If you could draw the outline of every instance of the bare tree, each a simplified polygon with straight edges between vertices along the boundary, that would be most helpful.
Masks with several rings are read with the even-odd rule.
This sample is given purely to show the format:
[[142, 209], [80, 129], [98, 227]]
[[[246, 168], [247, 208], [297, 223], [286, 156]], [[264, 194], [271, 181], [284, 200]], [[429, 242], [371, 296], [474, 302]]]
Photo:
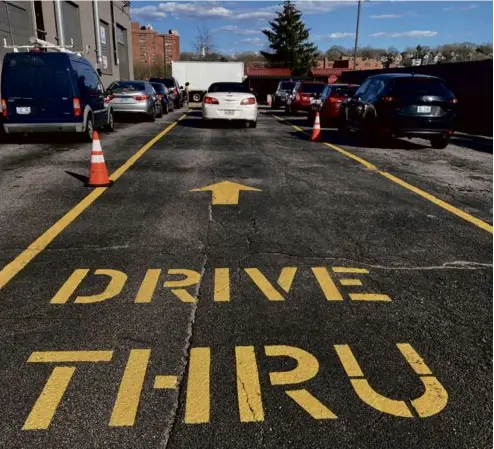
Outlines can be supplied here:
[[208, 60], [215, 51], [215, 45], [213, 41], [213, 37], [207, 25], [198, 26], [198, 34], [195, 38], [193, 45], [198, 55], [200, 60]]

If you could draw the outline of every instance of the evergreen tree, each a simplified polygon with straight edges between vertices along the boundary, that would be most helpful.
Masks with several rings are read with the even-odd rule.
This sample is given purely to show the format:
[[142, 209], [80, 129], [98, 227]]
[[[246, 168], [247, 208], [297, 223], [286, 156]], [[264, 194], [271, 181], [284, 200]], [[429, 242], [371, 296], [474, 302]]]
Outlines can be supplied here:
[[269, 40], [271, 52], [261, 52], [268, 62], [271, 67], [289, 67], [294, 75], [303, 75], [316, 65], [316, 59], [318, 55], [317, 47], [312, 43], [308, 41], [310, 29], [307, 29], [301, 19], [302, 13], [289, 1], [284, 1], [282, 12], [278, 12], [274, 20], [269, 22], [271, 29], [262, 30]]

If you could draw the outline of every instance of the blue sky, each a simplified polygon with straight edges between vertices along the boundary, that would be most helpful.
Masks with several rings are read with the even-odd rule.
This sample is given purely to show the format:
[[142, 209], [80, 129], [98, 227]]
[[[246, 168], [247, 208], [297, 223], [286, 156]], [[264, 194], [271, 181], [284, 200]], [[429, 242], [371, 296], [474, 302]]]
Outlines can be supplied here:
[[[493, 42], [493, 1], [382, 1], [366, 0], [362, 5], [358, 46], [395, 47], [399, 49], [420, 44], [434, 46], [445, 43], [469, 41], [478, 43]], [[274, 16], [280, 2], [264, 1], [175, 1], [171, 2], [155, 1], [132, 1], [131, 18], [144, 24], [151, 24], [158, 32], [166, 32], [170, 29], [177, 29], [181, 37], [181, 51], [191, 51], [198, 26], [209, 28], [212, 33], [215, 46], [219, 52], [230, 54], [242, 51], [258, 51], [266, 48], [267, 42], [260, 30], [268, 25], [268, 20]], [[295, 2], [303, 14], [304, 21], [311, 30], [311, 38], [323, 52], [332, 45], [353, 46], [357, 6], [357, 1], [319, 1], [301, 0]]]

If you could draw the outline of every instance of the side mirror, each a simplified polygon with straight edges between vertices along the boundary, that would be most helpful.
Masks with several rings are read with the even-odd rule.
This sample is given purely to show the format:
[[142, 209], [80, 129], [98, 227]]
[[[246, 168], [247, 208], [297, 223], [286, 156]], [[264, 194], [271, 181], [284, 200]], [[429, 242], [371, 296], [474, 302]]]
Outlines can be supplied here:
[[182, 86], [180, 86], [180, 89], [183, 90], [185, 88]]

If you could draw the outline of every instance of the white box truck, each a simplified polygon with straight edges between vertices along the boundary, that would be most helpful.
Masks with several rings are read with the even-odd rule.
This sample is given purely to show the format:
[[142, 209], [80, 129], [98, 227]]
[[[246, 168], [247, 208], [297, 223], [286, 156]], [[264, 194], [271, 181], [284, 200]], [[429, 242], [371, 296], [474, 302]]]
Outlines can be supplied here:
[[180, 86], [184, 86], [188, 81], [189, 99], [190, 102], [201, 102], [210, 85], [215, 82], [237, 82], [241, 83], [245, 79], [244, 66], [244, 62], [220, 62], [198, 61], [178, 61], [172, 63], [172, 76], [178, 80]]

